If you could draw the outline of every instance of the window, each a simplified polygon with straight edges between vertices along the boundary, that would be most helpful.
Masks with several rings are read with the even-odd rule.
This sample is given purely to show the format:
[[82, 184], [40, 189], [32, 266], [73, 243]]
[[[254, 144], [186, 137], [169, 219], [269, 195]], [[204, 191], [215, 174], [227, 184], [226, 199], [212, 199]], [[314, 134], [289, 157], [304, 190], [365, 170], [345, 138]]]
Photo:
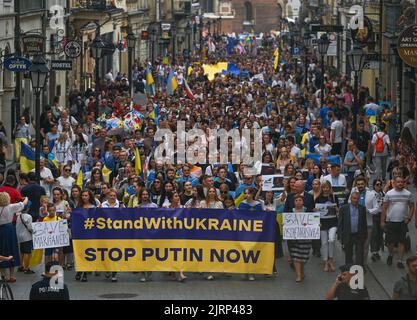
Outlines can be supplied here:
[[214, 0], [203, 0], [199, 3], [201, 3], [201, 8], [203, 13], [210, 13], [214, 12]]
[[247, 1], [247, 3], [246, 1], [244, 5], [245, 7], [245, 21], [251, 22], [253, 19], [253, 15], [252, 6], [251, 2]]

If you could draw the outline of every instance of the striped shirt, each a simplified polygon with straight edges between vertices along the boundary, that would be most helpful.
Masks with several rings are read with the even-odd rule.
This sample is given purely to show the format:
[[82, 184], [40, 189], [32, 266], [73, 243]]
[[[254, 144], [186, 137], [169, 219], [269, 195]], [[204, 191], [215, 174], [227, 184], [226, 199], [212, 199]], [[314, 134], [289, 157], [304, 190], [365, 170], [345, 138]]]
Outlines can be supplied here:
[[386, 221], [389, 222], [402, 222], [408, 215], [408, 207], [412, 200], [412, 196], [411, 192], [405, 189], [401, 191], [397, 191], [393, 189], [388, 191], [385, 196], [383, 202], [386, 203], [388, 202], [389, 204], [387, 212], [387, 216]]

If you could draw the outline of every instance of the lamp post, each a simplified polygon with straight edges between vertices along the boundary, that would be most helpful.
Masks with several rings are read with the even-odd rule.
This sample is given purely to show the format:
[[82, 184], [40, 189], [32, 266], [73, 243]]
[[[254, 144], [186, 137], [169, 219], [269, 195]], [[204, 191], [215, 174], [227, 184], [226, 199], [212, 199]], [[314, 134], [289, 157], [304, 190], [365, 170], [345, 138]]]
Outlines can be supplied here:
[[208, 35], [211, 35], [211, 23], [210, 19], [207, 23], [208, 33]]
[[95, 87], [96, 95], [96, 105], [98, 111], [99, 105], [99, 96], [100, 92], [99, 75], [99, 61], [103, 54], [103, 51], [105, 46], [101, 39], [101, 38], [98, 34], [93, 41], [91, 45], [91, 50], [93, 59], [95, 59], [95, 75], [96, 89]]
[[317, 43], [318, 47], [319, 54], [321, 55], [321, 63], [322, 75], [321, 94], [321, 104], [323, 104], [324, 98], [324, 86], [325, 88], [324, 81], [324, 57], [327, 53], [330, 43], [330, 41], [327, 36], [327, 34], [323, 34]]
[[47, 79], [49, 73], [49, 69], [44, 58], [40, 55], [36, 55], [32, 61], [32, 65], [29, 70], [33, 89], [36, 97], [35, 113], [36, 129], [36, 138], [35, 161], [35, 170], [37, 182], [40, 183], [40, 155], [41, 147], [40, 124], [40, 94], [44, 89], [46, 85]]
[[176, 64], [175, 63], [176, 55], [176, 27], [174, 23], [171, 26], [172, 44], [172, 65]]
[[154, 61], [154, 56], [155, 46], [156, 36], [156, 32], [155, 28], [151, 28], [150, 30], [150, 34], [151, 50], [150, 59], [151, 57], [151, 62], [153, 65]]
[[185, 32], [187, 37], [187, 47], [189, 48], [187, 48], [190, 55], [191, 49], [191, 33], [192, 29], [191, 24], [190, 22], [187, 22], [187, 24], [185, 28]]
[[126, 37], [128, 50], [128, 79], [130, 88], [130, 92], [132, 96], [133, 83], [132, 76], [132, 74], [133, 56], [137, 38], [136, 37], [131, 30]]
[[200, 58], [201, 58], [203, 50], [203, 29], [204, 27], [203, 18], [202, 16], [198, 17], [200, 18], [199, 22], [200, 34]]
[[297, 48], [299, 50], [297, 46], [301, 41], [301, 36], [299, 32], [300, 31], [295, 30], [293, 35], [294, 41], [294, 48], [293, 50], [295, 65], [295, 73], [297, 73], [298, 61], [297, 56], [295, 56], [295, 51], [294, 49]]
[[304, 81], [306, 87], [308, 84], [308, 54], [309, 48], [311, 44], [311, 36], [306, 32], [305, 31], [303, 38], [304, 52], [305, 56], [304, 67], [304, 75], [305, 73]]
[[217, 21], [218, 21], [218, 31], [220, 37], [222, 34], [222, 29], [221, 31], [222, 23], [222, 17], [220, 16]]
[[357, 116], [359, 109], [358, 86], [358, 78], [359, 72], [363, 69], [365, 61], [365, 55], [363, 54], [363, 50], [359, 47], [355, 47], [347, 53], [348, 60], [351, 67], [355, 74], [354, 77], [354, 95], [353, 118], [353, 125], [352, 132], [356, 135], [357, 125]]

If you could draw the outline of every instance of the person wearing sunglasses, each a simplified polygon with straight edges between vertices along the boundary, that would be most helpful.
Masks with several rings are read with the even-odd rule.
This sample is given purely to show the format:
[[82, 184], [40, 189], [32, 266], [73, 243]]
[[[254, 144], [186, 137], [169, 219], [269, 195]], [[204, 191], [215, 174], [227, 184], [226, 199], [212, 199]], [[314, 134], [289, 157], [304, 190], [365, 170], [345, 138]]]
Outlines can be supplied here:
[[[381, 259], [381, 255], [379, 254], [380, 250], [384, 248], [383, 235], [383, 231], [380, 226], [381, 213], [380, 211], [372, 216], [372, 227], [370, 243], [370, 249], [372, 254], [371, 258], [373, 262]], [[377, 202], [379, 207], [383, 206], [382, 205], [385, 194], [383, 191], [383, 185], [382, 180], [376, 179], [373, 183], [373, 194]]]
[[71, 189], [73, 184], [74, 184], [75, 180], [72, 176], [71, 178], [71, 167], [67, 165], [68, 166], [64, 166], [62, 170], [61, 176], [57, 178], [57, 182], [59, 187], [68, 191], [68, 193], [71, 193]]

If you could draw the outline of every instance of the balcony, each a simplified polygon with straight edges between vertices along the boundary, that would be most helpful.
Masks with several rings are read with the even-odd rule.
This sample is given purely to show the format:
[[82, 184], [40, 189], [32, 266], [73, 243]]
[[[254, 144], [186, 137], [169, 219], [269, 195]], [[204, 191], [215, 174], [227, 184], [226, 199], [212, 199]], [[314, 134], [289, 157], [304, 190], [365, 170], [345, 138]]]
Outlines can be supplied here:
[[191, 1], [189, 0], [181, 0], [179, 1], [175, 1], [174, 6], [174, 15], [179, 17], [184, 16], [191, 15]]
[[71, 4], [71, 8], [77, 10], [91, 10], [96, 11], [109, 10], [116, 9], [115, 1], [109, 0], [72, 0]]

